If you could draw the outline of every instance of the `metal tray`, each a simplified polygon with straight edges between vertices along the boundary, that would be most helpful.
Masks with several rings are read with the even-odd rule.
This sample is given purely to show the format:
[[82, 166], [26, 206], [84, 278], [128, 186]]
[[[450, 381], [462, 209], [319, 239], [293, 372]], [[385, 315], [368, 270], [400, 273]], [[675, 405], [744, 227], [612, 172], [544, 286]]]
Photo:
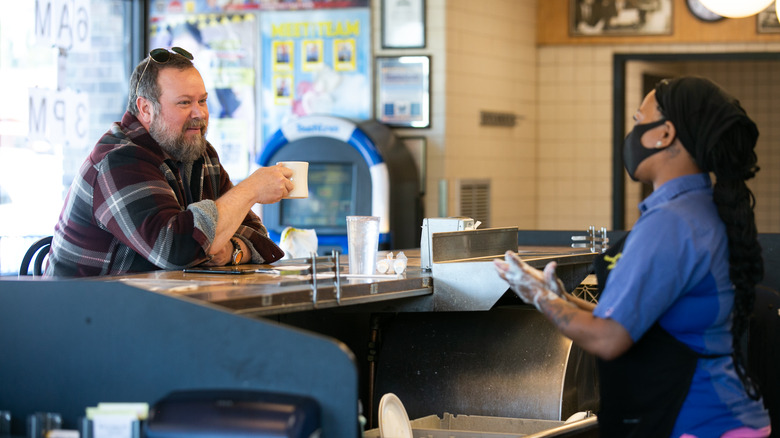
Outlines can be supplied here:
[[[455, 415], [445, 412], [442, 418], [432, 415], [413, 420], [411, 424], [414, 438], [515, 438], [524, 437], [528, 438], [557, 437], [583, 437], [598, 436], [598, 429], [597, 420], [595, 416], [567, 424], [561, 421], [464, 415]], [[379, 429], [370, 429], [363, 434], [364, 438], [380, 438]]]

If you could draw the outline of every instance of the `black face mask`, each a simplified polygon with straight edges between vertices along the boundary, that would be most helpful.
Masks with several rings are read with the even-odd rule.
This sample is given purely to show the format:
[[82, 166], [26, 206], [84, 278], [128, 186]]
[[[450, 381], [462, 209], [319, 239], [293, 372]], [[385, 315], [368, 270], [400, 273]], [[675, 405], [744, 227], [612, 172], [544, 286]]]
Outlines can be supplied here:
[[623, 150], [623, 159], [624, 165], [629, 175], [634, 181], [638, 181], [635, 176], [635, 172], [642, 161], [667, 148], [647, 148], [642, 145], [641, 140], [642, 136], [649, 130], [663, 124], [667, 121], [665, 118], [657, 121], [644, 124], [635, 125], [631, 132], [625, 138]]

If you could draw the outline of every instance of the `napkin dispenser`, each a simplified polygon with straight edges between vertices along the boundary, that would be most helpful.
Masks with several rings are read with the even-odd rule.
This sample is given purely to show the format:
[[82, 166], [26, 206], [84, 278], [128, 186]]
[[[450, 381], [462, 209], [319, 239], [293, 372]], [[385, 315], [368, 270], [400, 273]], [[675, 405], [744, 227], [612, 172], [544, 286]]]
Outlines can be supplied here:
[[274, 437], [307, 438], [321, 434], [319, 403], [310, 397], [270, 392], [245, 390], [190, 390], [188, 391], [174, 391], [156, 403], [151, 410], [145, 432], [146, 438], [179, 438], [186, 437], [213, 438], [229, 436], [242, 437]]
[[446, 218], [423, 218], [420, 248], [421, 262], [421, 269], [431, 271], [433, 260], [432, 247], [432, 234], [441, 232], [464, 231], [476, 229], [474, 219], [465, 217], [448, 217]]

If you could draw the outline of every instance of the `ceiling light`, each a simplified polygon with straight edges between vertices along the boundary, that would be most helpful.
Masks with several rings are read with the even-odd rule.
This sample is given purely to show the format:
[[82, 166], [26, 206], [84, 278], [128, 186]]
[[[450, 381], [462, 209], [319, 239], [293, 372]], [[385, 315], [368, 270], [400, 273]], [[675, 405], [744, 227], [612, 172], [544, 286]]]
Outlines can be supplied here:
[[757, 14], [769, 6], [773, 0], [742, 0], [738, 1], [732, 0], [700, 0], [701, 4], [711, 11], [722, 16], [732, 18], [739, 18], [746, 17]]

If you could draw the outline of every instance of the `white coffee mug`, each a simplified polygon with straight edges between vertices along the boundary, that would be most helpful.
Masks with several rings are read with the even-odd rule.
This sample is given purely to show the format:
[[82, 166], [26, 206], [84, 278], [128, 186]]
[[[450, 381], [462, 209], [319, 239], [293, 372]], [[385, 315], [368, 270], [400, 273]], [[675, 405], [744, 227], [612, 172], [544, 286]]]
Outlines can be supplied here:
[[281, 161], [276, 163], [292, 170], [293, 174], [290, 178], [294, 186], [294, 187], [284, 199], [299, 199], [308, 197], [308, 171], [309, 163], [302, 161]]

